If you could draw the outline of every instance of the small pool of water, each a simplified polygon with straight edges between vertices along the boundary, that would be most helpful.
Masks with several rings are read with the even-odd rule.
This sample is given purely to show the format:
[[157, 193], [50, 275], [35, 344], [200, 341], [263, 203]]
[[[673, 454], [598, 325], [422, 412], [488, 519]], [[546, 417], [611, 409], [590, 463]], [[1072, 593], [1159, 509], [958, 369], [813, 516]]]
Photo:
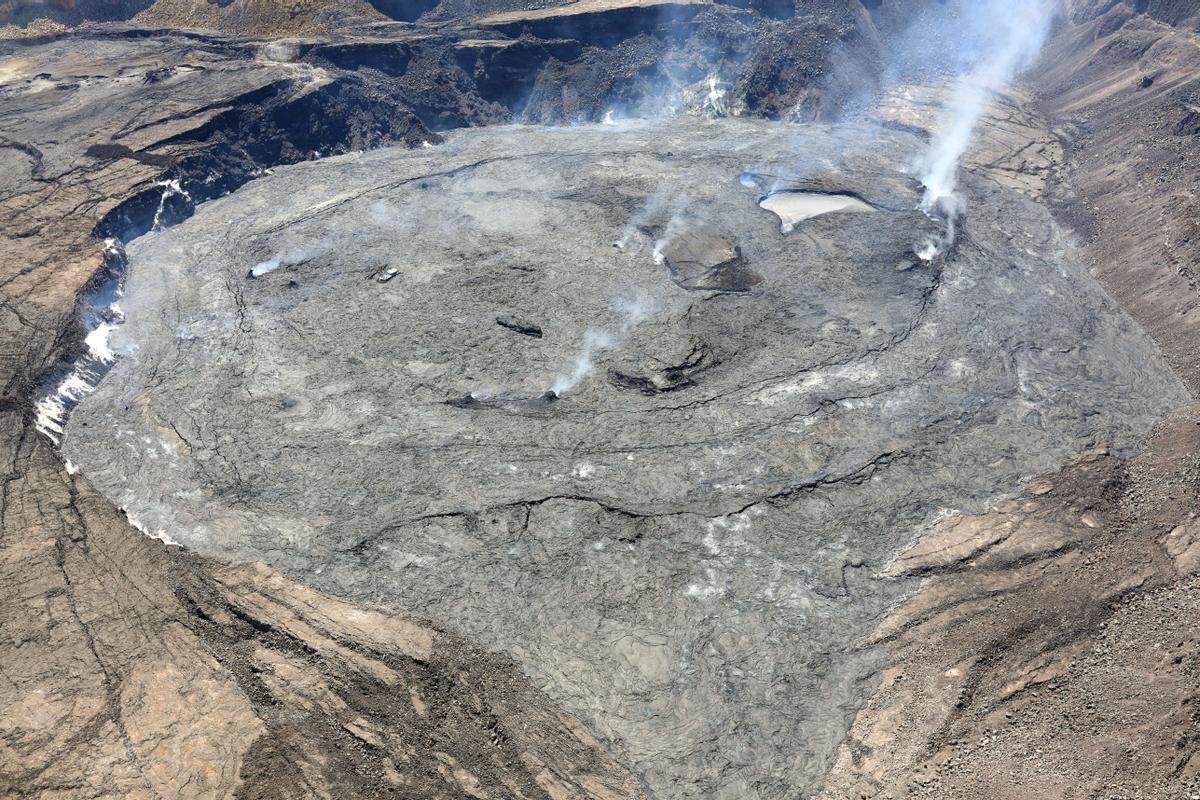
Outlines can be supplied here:
[[873, 211], [872, 206], [852, 195], [785, 190], [770, 193], [758, 202], [761, 207], [777, 215], [781, 221], [781, 231], [788, 234], [801, 221], [829, 213], [842, 212], [860, 213]]

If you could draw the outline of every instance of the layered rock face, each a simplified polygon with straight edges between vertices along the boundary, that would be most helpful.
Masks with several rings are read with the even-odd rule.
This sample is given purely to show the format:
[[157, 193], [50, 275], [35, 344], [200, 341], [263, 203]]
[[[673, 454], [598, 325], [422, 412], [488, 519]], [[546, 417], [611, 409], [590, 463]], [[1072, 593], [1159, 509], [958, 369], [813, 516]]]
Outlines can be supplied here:
[[1063, 177], [1072, 190], [1061, 199], [1063, 214], [1082, 234], [1099, 279], [1151, 334], [1194, 393], [1200, 386], [1200, 365], [1194, 344], [1200, 325], [1197, 260], [1200, 255], [1200, 234], [1197, 230], [1197, 171], [1200, 167], [1200, 83], [1197, 76], [1200, 51], [1186, 16], [1196, 14], [1195, 4], [1162, 2], [1138, 3], [1068, 3], [1069, 21], [1040, 64], [1038, 82], [1045, 109], [1059, 123], [1062, 134], [1072, 142]]
[[513, 657], [570, 711], [583, 716], [659, 796], [780, 796], [820, 781], [856, 709], [870, 693], [881, 653], [860, 644], [912, 582], [881, 573], [924, 524], [949, 509], [976, 509], [1101, 440], [1128, 448], [1186, 394], [1145, 337], [1093, 283], [1045, 211], [1013, 191], [971, 180], [967, 216], [952, 250], [927, 262], [912, 253], [941, 226], [917, 211], [918, 187], [899, 170], [921, 145], [914, 136], [873, 126], [799, 127], [756, 122], [677, 119], [658, 123], [564, 129], [502, 128], [456, 134], [436, 150], [382, 150], [288, 168], [201, 208], [191, 220], [133, 244], [114, 371], [75, 413], [63, 447], [73, 462], [146, 530], [207, 553], [263, 560], [331, 592], [423, 615]]

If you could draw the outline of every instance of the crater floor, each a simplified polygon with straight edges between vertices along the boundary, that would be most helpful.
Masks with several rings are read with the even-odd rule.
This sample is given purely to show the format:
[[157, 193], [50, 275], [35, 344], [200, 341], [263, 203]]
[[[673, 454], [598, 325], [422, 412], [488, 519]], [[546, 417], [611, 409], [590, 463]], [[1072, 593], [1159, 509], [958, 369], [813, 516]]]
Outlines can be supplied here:
[[[207, 554], [261, 559], [327, 591], [417, 614], [516, 658], [550, 695], [587, 722], [658, 797], [782, 797], [818, 781], [872, 684], [880, 656], [859, 643], [913, 583], [881, 574], [928, 522], [951, 509], [974, 510], [1099, 442], [1129, 449], [1185, 394], [1146, 337], [1095, 285], [1045, 211], [1019, 194], [973, 178], [966, 181], [967, 217], [949, 257], [926, 264], [912, 254], [939, 227], [916, 210], [919, 189], [902, 170], [922, 144], [909, 134], [872, 127], [790, 126], [758, 121], [677, 119], [664, 122], [552, 129], [513, 127], [456, 132], [438, 149], [380, 150], [284, 168], [200, 209], [189, 221], [131, 244], [124, 324], [112, 335], [119, 362], [69, 422], [63, 449], [88, 478], [145, 529]], [[760, 199], [781, 188], [853, 197], [871, 207], [801, 219], [788, 234]]]

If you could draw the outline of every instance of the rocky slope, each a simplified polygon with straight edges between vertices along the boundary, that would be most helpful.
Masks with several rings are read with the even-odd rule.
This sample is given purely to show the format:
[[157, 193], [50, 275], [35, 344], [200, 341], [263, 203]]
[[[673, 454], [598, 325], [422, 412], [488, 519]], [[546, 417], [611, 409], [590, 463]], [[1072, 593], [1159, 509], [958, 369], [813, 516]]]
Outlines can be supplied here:
[[141, 535], [82, 479], [68, 475], [43, 440], [9, 441], [4, 514], [2, 623], [5, 649], [0, 705], [0, 792], [6, 797], [284, 797], [411, 796], [640, 797], [639, 788], [579, 723], [555, 710], [510, 664], [416, 621], [366, 611], [310, 590], [260, 566], [231, 567], [197, 558]]
[[[1196, 191], [1200, 169], [1200, 87], [1196, 66], [1200, 61], [1200, 44], [1182, 17], [1196, 12], [1191, 4], [1151, 3], [1150, 13], [1137, 14], [1129, 3], [1072, 3], [1069, 22], [1046, 55], [1039, 77], [1045, 110], [1071, 142], [1065, 179], [1071, 191], [1063, 216], [1078, 221], [1099, 278], [1157, 340], [1175, 368], [1195, 392], [1200, 385], [1200, 364], [1194, 343], [1200, 324], [1200, 277], [1195, 266], [1200, 256]], [[1181, 28], [1168, 26], [1178, 20]]]
[[889, 574], [919, 576], [923, 585], [869, 639], [886, 646], [890, 654], [879, 691], [858, 717], [824, 793], [825, 797], [982, 797], [1033, 796], [1051, 798], [1131, 797], [1166, 798], [1188, 796], [1200, 786], [1200, 764], [1196, 762], [1194, 701], [1200, 686], [1194, 623], [1198, 603], [1196, 517], [1200, 423], [1196, 406], [1187, 406], [1168, 418], [1142, 455], [1126, 463], [1098, 447], [1059, 473], [1030, 483], [1023, 497], [1004, 501], [985, 514], [953, 517], [940, 522], [889, 567]]

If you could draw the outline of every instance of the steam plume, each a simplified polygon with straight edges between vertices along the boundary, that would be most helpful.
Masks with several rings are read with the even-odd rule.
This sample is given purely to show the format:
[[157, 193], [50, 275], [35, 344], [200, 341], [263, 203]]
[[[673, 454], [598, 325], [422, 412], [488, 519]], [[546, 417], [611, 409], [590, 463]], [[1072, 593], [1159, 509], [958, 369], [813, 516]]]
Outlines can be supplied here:
[[928, 213], [938, 213], [950, 220], [960, 212], [960, 202], [956, 194], [958, 166], [979, 120], [987, 110], [991, 90], [1010, 81], [1034, 60], [1044, 43], [1054, 16], [1056, 4], [1053, 0], [971, 0], [964, 11], [968, 27], [980, 33], [985, 46], [976, 53], [968, 72], [959, 78], [948, 100], [939, 132], [918, 165], [920, 177], [925, 189], [921, 208]]
[[551, 386], [551, 392], [558, 396], [574, 388], [593, 372], [596, 357], [619, 346], [623, 336], [650, 317], [657, 309], [653, 302], [634, 295], [616, 297], [613, 302], [613, 309], [620, 315], [620, 324], [619, 331], [615, 333], [605, 330], [592, 328], [586, 331], [580, 350], [576, 357], [570, 372], [559, 376]]
[[277, 254], [268, 260], [257, 263], [248, 271], [248, 278], [259, 278], [283, 266], [293, 266], [304, 263], [323, 254], [330, 248], [325, 242], [318, 242], [314, 244], [308, 244]]
[[[168, 225], [168, 201], [175, 197], [181, 198], [187, 203], [194, 206], [193, 199], [178, 179], [156, 180], [155, 185], [162, 188], [162, 192], [159, 201], [152, 223], [152, 230], [159, 231]], [[176, 217], [174, 221], [179, 221]]]
[[614, 338], [605, 331], [590, 329], [585, 334], [581, 348], [576, 358], [570, 373], [560, 376], [551, 387], [551, 391], [556, 395], [560, 395], [576, 386], [592, 372], [594, 367], [594, 358], [599, 354], [610, 349], [614, 346]]

